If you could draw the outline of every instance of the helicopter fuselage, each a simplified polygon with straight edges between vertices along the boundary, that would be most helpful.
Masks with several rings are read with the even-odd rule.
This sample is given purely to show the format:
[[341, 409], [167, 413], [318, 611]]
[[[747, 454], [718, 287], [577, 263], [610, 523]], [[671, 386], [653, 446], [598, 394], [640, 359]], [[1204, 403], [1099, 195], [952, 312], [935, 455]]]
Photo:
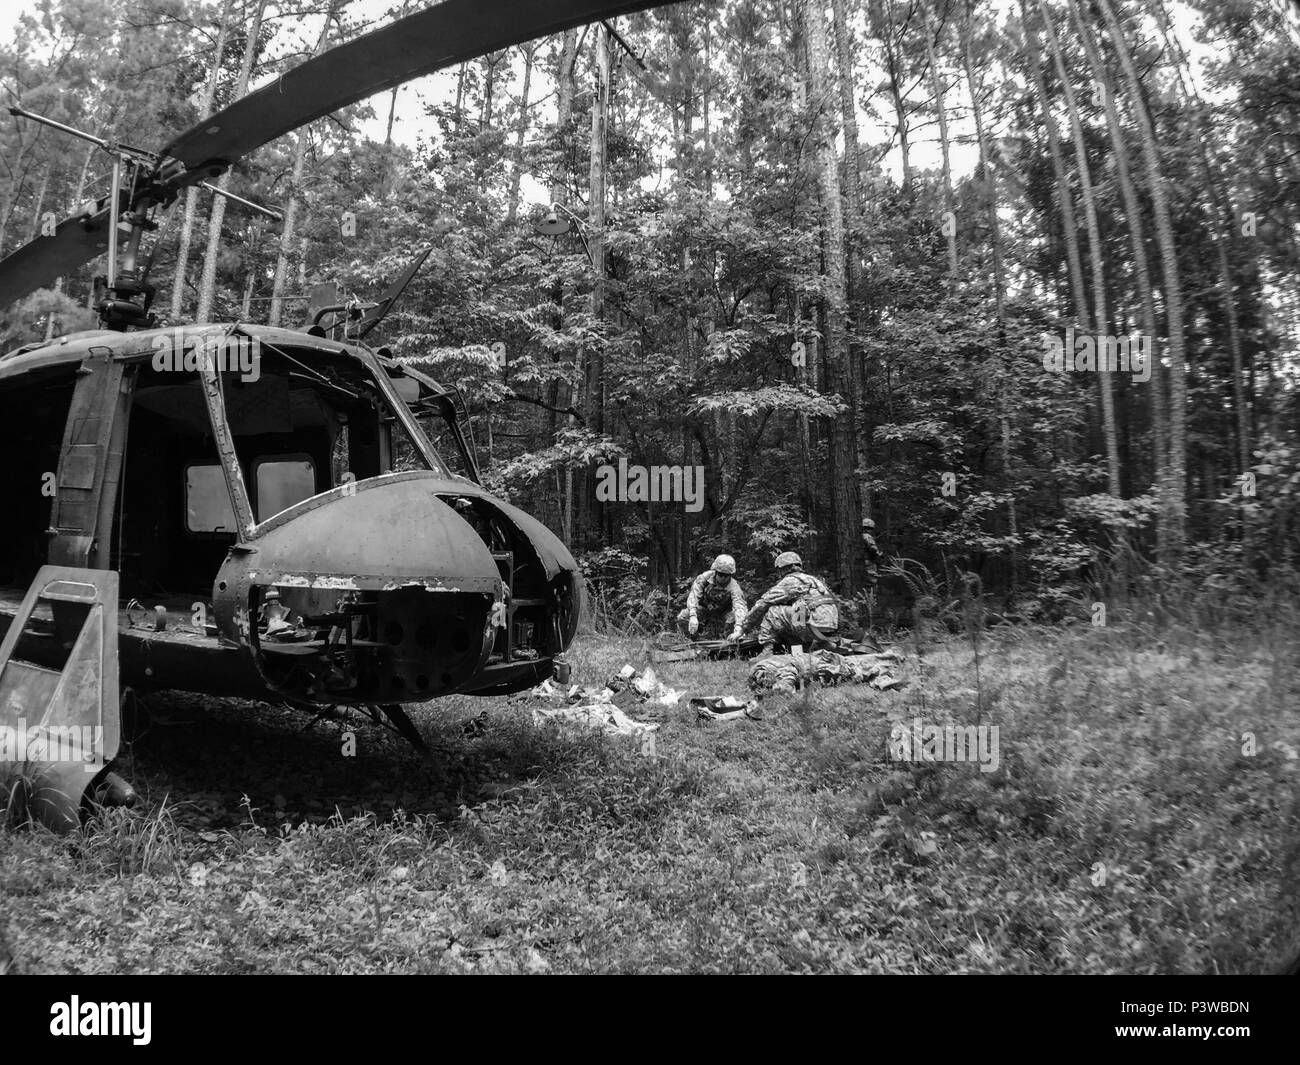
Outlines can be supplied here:
[[[171, 688], [316, 705], [408, 703], [455, 693], [491, 694], [520, 690], [547, 678], [576, 631], [581, 593], [577, 566], [563, 543], [540, 522], [482, 488], [454, 392], [362, 345], [265, 326], [206, 325], [129, 333], [95, 332], [66, 337], [0, 358], [0, 446], [16, 457], [13, 512], [0, 533], [0, 632], [7, 628], [35, 571], [44, 563], [117, 570], [121, 581], [119, 654], [121, 683], [141, 690]], [[23, 637], [22, 652], [35, 661], [58, 656], [37, 614]], [[426, 430], [439, 432], [448, 446], [438, 450]]]

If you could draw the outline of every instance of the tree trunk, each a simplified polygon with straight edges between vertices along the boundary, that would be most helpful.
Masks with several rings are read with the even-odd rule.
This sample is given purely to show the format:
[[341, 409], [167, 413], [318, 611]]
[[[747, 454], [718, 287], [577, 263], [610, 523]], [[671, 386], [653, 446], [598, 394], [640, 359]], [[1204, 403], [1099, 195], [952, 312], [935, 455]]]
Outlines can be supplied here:
[[1220, 143], [1206, 120], [1204, 104], [1190, 79], [1184, 80], [1181, 68], [1190, 67], [1180, 42], [1172, 32], [1168, 12], [1159, 4], [1153, 4], [1152, 9], [1167, 47], [1175, 56], [1179, 84], [1188, 110], [1197, 120], [1189, 129], [1213, 207], [1218, 213], [1225, 227], [1223, 232], [1210, 231], [1219, 272], [1218, 289], [1228, 331], [1228, 343], [1233, 372], [1233, 391], [1239, 472], [1244, 472], [1251, 467], [1254, 388], [1248, 388], [1241, 343], [1241, 332], [1235, 290], [1235, 277], [1228, 251], [1236, 251], [1237, 222], [1222, 176], [1223, 168], [1218, 149]]
[[1069, 0], [1069, 9], [1089, 60], [1095, 83], [1100, 89], [1117, 176], [1128, 224], [1135, 274], [1135, 283], [1139, 295], [1142, 330], [1151, 346], [1151, 402], [1154, 461], [1153, 481], [1157, 487], [1163, 483], [1167, 429], [1167, 417], [1162, 367], [1155, 351], [1156, 335], [1156, 317], [1151, 276], [1141, 206], [1133, 180], [1128, 148], [1119, 117], [1112, 80], [1100, 54], [1091, 25], [1082, 18], [1075, 0]]
[[523, 164], [523, 152], [528, 123], [528, 111], [532, 72], [536, 49], [536, 45], [525, 45], [523, 49], [525, 64], [519, 116], [511, 178], [507, 218], [507, 223], [511, 228], [516, 224], [520, 195], [520, 189]]
[[1154, 126], [1142, 95], [1141, 82], [1123, 31], [1108, 0], [1098, 0], [1129, 89], [1133, 111], [1139, 127], [1140, 140], [1161, 255], [1166, 305], [1170, 368], [1169, 457], [1167, 465], [1167, 482], [1162, 497], [1161, 519], [1163, 524], [1162, 543], [1169, 558], [1179, 556], [1185, 538], [1186, 508], [1186, 453], [1187, 364], [1183, 319], [1182, 290], [1175, 239]]
[[[1064, 61], [1059, 38], [1044, 0], [1037, 0], [1049, 47], [1063, 91], [1071, 128], [1081, 199], [1089, 240], [1089, 251], [1093, 290], [1093, 322], [1096, 341], [1109, 331], [1110, 325], [1106, 296], [1103, 252], [1084, 133], [1076, 98]], [[1110, 373], [1098, 365], [1097, 381], [1101, 400], [1109, 493], [1117, 498], [1121, 496], [1120, 466], [1112, 380]]]
[[492, 123], [496, 74], [499, 57], [499, 53], [493, 53], [483, 57], [484, 81], [484, 89], [479, 132], [485, 132], [491, 128]]
[[958, 271], [958, 262], [955, 217], [951, 174], [950, 143], [944, 87], [938, 65], [937, 47], [939, 30], [935, 22], [932, 9], [926, 8], [927, 30], [925, 37], [927, 56], [931, 77], [932, 90], [935, 100], [940, 137], [944, 205], [946, 214], [943, 229], [946, 238], [949, 268], [949, 287], [956, 287]]
[[[815, 170], [822, 215], [825, 331], [825, 362], [828, 389], [844, 399], [850, 398], [849, 384], [843, 208], [838, 165], [833, 145], [833, 133], [820, 110], [814, 112], [812, 138]], [[830, 466], [830, 500], [837, 589], [844, 595], [855, 589], [861, 548], [859, 491], [855, 471], [854, 411], [846, 409], [834, 416], [829, 442]], [[808, 80], [812, 99], [818, 102], [826, 97], [826, 78], [830, 69], [828, 45], [821, 0], [800, 0], [800, 13], [807, 49]]]
[[[571, 28], [563, 34], [559, 63], [556, 75], [557, 93], [557, 131], [562, 157], [552, 177], [551, 198], [554, 203], [564, 203], [570, 180], [568, 162], [567, 140], [572, 119], [572, 106], [575, 88], [574, 77], [574, 65], [576, 60], [578, 31]], [[572, 545], [575, 531], [574, 518], [574, 472], [572, 463], [566, 463], [564, 471], [563, 496], [563, 527], [565, 542]], [[563, 325], [563, 283], [557, 285], [555, 294], [557, 329]], [[561, 382], [557, 376], [551, 385], [552, 408], [561, 407]], [[572, 385], [566, 385], [563, 390], [564, 407], [575, 408]], [[552, 410], [550, 426], [551, 440], [557, 431], [556, 416]], [[570, 429], [576, 425], [575, 415], [571, 414], [567, 418]], [[557, 353], [556, 362], [561, 361]]]
[[[605, 316], [606, 267], [605, 262], [605, 226], [607, 167], [607, 118], [608, 112], [610, 59], [608, 30], [601, 26], [595, 32], [595, 63], [590, 145], [589, 217], [591, 229], [589, 243], [594, 275], [591, 297], [591, 310], [594, 326], [598, 331]], [[605, 384], [603, 338], [598, 338], [588, 351], [587, 369], [586, 422], [599, 437], [605, 434]], [[604, 506], [595, 496], [593, 477], [589, 497], [592, 532], [599, 534], [603, 528]]]
[[29, 151], [39, 138], [44, 127], [39, 127], [36, 133], [30, 141], [21, 142], [13, 163], [8, 169], [11, 176], [7, 184], [9, 189], [0, 212], [0, 255], [4, 255], [4, 247], [8, 231], [9, 221], [15, 210], [26, 183], [27, 175], [27, 168], [24, 164]]
[[[224, 196], [214, 195], [209, 224], [207, 249], [196, 317], [199, 322], [209, 322], [215, 298], [217, 265], [219, 257], [222, 225], [226, 202]], [[263, 15], [267, 0], [258, 0], [249, 33], [234, 95], [235, 100], [241, 98], [246, 93], [257, 48]], [[229, 183], [229, 171], [217, 179], [217, 188], [225, 190]]]
[[386, 125], [385, 148], [391, 147], [392, 143], [392, 133], [395, 121], [395, 112], [398, 95], [401, 86], [397, 86], [391, 90], [388, 114]]
[[[862, 256], [863, 226], [865, 208], [860, 169], [859, 133], [855, 101], [855, 83], [852, 56], [852, 38], [846, 0], [831, 0], [838, 67], [838, 84], [845, 151], [844, 180], [848, 210], [846, 219], [847, 291], [850, 333], [856, 336], [861, 323], [853, 309], [862, 297], [859, 263]], [[849, 343], [849, 384], [856, 450], [855, 461], [860, 478], [859, 491], [865, 511], [869, 512], [869, 495], [864, 483], [868, 470], [867, 436], [860, 423], [865, 411], [864, 379], [865, 371], [859, 344]]]
[[[998, 203], [997, 183], [992, 172], [981, 98], [982, 79], [978, 81], [975, 77], [972, 42], [972, 9], [968, 1], [963, 29], [962, 60], [972, 107], [972, 115], [976, 128], [979, 163], [987, 207], [993, 263], [996, 314], [999, 327], [999, 347], [1005, 349], [1005, 281], [1000, 224], [997, 213]], [[1003, 473], [1008, 488], [1007, 517], [1009, 535], [1013, 540], [1018, 536], [1019, 522], [1016, 503], [1012, 491], [1010, 427], [1002, 392], [1000, 387], [997, 402], [1002, 449]], [[1011, 589], [1015, 590], [1019, 565], [1019, 553], [1013, 542], [1009, 554]]]
[[297, 193], [301, 185], [304, 170], [308, 133], [305, 128], [300, 132], [294, 151], [292, 175], [292, 191], [285, 206], [282, 232], [276, 264], [268, 323], [272, 326], [281, 326], [283, 294], [289, 268], [291, 246], [295, 235], [296, 217], [298, 202]]
[[902, 176], [901, 189], [905, 195], [910, 193], [912, 185], [912, 172], [910, 157], [909, 129], [901, 80], [903, 75], [899, 68], [902, 61], [902, 50], [894, 35], [894, 9], [893, 0], [888, 0], [887, 22], [882, 39], [889, 90], [895, 113], [895, 126], [899, 140]]
[[1060, 216], [1074, 316], [1077, 326], [1085, 331], [1092, 330], [1077, 234], [1078, 227], [1058, 130], [1051, 108], [1044, 77], [1039, 61], [1041, 49], [1029, 17], [1025, 0], [1021, 0], [1020, 6], [1025, 39], [1024, 57], [1030, 72], [1043, 119], [1054, 175], [1054, 192]]
[[[491, 129], [494, 111], [494, 101], [497, 66], [500, 60], [500, 53], [492, 53], [482, 58], [484, 81], [484, 89], [478, 131], [480, 135]], [[476, 159], [475, 166], [480, 191], [486, 194], [489, 177], [489, 170], [484, 156], [480, 155]], [[490, 421], [490, 410], [487, 415]]]
[[[309, 138], [309, 127], [305, 126], [299, 131], [294, 151], [290, 194], [284, 210], [284, 216], [271, 297], [268, 324], [278, 327], [281, 323], [284, 286], [287, 280], [292, 243], [294, 238], [299, 194], [301, 187]], [[327, 42], [337, 0], [332, 1], [327, 11], [325, 21], [312, 52], [311, 57], [320, 54]], [[392, 116], [390, 111], [388, 129], [391, 136]]]
[[[177, 320], [182, 317], [189, 256], [197, 210], [199, 188], [191, 185], [186, 191], [183, 223], [180, 232], [173, 281], [170, 311], [171, 318]], [[230, 23], [230, 15], [234, 0], [224, 0], [220, 17], [216, 47], [211, 74], [205, 86], [203, 99], [199, 109], [201, 118], [206, 118], [211, 114], [216, 91], [222, 69], [222, 60]]]
[[241, 306], [240, 321], [251, 322], [251, 306], [256, 278], [256, 269], [250, 265], [246, 278]]
[[704, 190], [707, 198], [712, 199], [713, 189], [711, 110], [710, 105], [712, 69], [712, 20], [707, 7], [704, 14], [704, 67], [705, 73], [702, 97], [703, 148], [704, 160]]
[[972, 15], [968, 4], [964, 28], [963, 63], [972, 104], [972, 115], [976, 129], [981, 176], [988, 208], [988, 220], [993, 258], [996, 312], [1000, 327], [1005, 323], [1004, 297], [1005, 285], [999, 223], [997, 213], [997, 195], [996, 182], [992, 176], [980, 94], [980, 86], [975, 79], [971, 43]]
[[[44, 337], [46, 343], [52, 340], [55, 332], [54, 328], [56, 315], [53, 307], [47, 317], [46, 327]], [[56, 293], [62, 293], [64, 281], [61, 277], [54, 282], [53, 291]]]
[[31, 227], [27, 238], [29, 242], [35, 239], [41, 231], [41, 214], [48, 189], [53, 163], [46, 165], [34, 202]]
[[[391, 147], [392, 141], [392, 133], [395, 121], [395, 111], [399, 92], [402, 86], [398, 85], [391, 89], [388, 115], [386, 125], [385, 147]], [[398, 17], [403, 18], [409, 13], [410, 0], [403, 0]], [[336, 0], [331, 0], [326, 18], [326, 30], [328, 29], [329, 21], [334, 12]], [[319, 43], [313, 55], [319, 50]], [[342, 0], [345, 4], [348, 0]]]
[[462, 127], [465, 89], [468, 64], [463, 62], [459, 65], [457, 77], [457, 89], [453, 121], [453, 127], [455, 135], [459, 136]]

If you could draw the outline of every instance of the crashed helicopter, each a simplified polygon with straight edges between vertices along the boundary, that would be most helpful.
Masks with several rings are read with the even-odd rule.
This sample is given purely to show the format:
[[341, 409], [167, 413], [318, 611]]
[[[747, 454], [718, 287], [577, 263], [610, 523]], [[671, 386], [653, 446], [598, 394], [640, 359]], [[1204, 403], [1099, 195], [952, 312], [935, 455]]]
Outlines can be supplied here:
[[[0, 304], [10, 304], [106, 252], [107, 274], [95, 282], [101, 328], [24, 346], [0, 358], [0, 446], [10, 458], [11, 501], [0, 534], [0, 780], [35, 819], [63, 829], [77, 823], [86, 798], [128, 801], [131, 788], [110, 770], [120, 742], [120, 691], [175, 689], [262, 699], [304, 708], [358, 707], [420, 744], [402, 705], [456, 693], [493, 696], [528, 688], [553, 674], [577, 627], [582, 585], [573, 555], [542, 523], [482, 488], [459, 394], [363, 342], [414, 277], [426, 249], [376, 305], [332, 305], [319, 287], [300, 330], [235, 323], [156, 329], [141, 241], [182, 190], [225, 172], [258, 146], [342, 107], [441, 67], [581, 24], [656, 5], [652, 2], [447, 0], [308, 60], [183, 133], [157, 153], [98, 140], [114, 161], [110, 191], [0, 262]], [[16, 108], [13, 113], [89, 140], [98, 139]]]

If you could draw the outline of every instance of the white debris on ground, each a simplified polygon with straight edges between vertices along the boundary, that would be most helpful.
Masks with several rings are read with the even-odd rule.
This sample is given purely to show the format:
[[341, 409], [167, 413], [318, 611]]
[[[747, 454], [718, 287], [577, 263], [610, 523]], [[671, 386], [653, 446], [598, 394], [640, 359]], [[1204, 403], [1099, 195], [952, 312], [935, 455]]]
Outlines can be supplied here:
[[626, 665], [600, 689], [584, 688], [576, 684], [566, 690], [546, 680], [530, 691], [530, 697], [555, 703], [562, 701], [570, 705], [533, 708], [533, 722], [538, 725], [547, 722], [564, 725], [598, 729], [608, 734], [639, 739], [641, 753], [651, 755], [655, 753], [653, 734], [660, 728], [659, 724], [638, 721], [629, 716], [622, 707], [651, 702], [661, 705], [676, 705], [683, 695], [661, 683], [650, 666], [640, 673], [630, 665]]
[[677, 705], [682, 697], [682, 693], [663, 684], [657, 677], [651, 665], [640, 671], [626, 664], [618, 673], [611, 676], [602, 688], [573, 686], [566, 690], [547, 680], [530, 690], [528, 698], [554, 700], [562, 699], [570, 703], [614, 704], [623, 707], [646, 702], [667, 706]]
[[[760, 720], [764, 717], [759, 701], [765, 691], [792, 692], [808, 684], [863, 683], [878, 691], [890, 691], [906, 686], [895, 674], [904, 658], [893, 649], [879, 653], [842, 655], [828, 650], [775, 656], [757, 660], [750, 669], [749, 686], [758, 694], [747, 701], [729, 694], [690, 697], [689, 706], [702, 722], [729, 722], [743, 719]], [[598, 729], [612, 735], [641, 738], [643, 753], [653, 754], [653, 736], [660, 724], [637, 721], [625, 711], [650, 704], [673, 706], [681, 704], [684, 694], [662, 683], [651, 666], [639, 671], [629, 664], [610, 677], [602, 688], [585, 687], [575, 684], [567, 689], [546, 679], [527, 694], [530, 701], [543, 701], [553, 705], [533, 708], [534, 724], [546, 722]]]
[[[648, 700], [660, 705], [677, 705], [682, 697], [682, 693], [665, 685], [658, 680], [652, 666], [648, 666], [641, 673], [635, 674], [630, 680], [630, 686], [638, 693]], [[630, 666], [625, 666], [624, 670], [630, 669]]]

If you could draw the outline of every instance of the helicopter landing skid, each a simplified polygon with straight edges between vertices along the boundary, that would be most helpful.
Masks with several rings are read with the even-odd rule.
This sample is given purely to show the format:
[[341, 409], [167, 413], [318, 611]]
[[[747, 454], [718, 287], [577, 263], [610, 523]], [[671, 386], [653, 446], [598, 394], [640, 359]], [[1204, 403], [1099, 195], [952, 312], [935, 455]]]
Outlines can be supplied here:
[[291, 709], [311, 712], [313, 716], [301, 731], [306, 731], [323, 719], [346, 724], [351, 720], [348, 711], [361, 713], [374, 724], [400, 736], [421, 754], [427, 756], [434, 753], [400, 705], [396, 704], [364, 704], [312, 706], [291, 700], [284, 700], [282, 705]]
[[381, 704], [373, 709], [382, 713], [395, 731], [415, 747], [421, 754], [430, 754], [430, 749], [402, 707], [397, 704]]

